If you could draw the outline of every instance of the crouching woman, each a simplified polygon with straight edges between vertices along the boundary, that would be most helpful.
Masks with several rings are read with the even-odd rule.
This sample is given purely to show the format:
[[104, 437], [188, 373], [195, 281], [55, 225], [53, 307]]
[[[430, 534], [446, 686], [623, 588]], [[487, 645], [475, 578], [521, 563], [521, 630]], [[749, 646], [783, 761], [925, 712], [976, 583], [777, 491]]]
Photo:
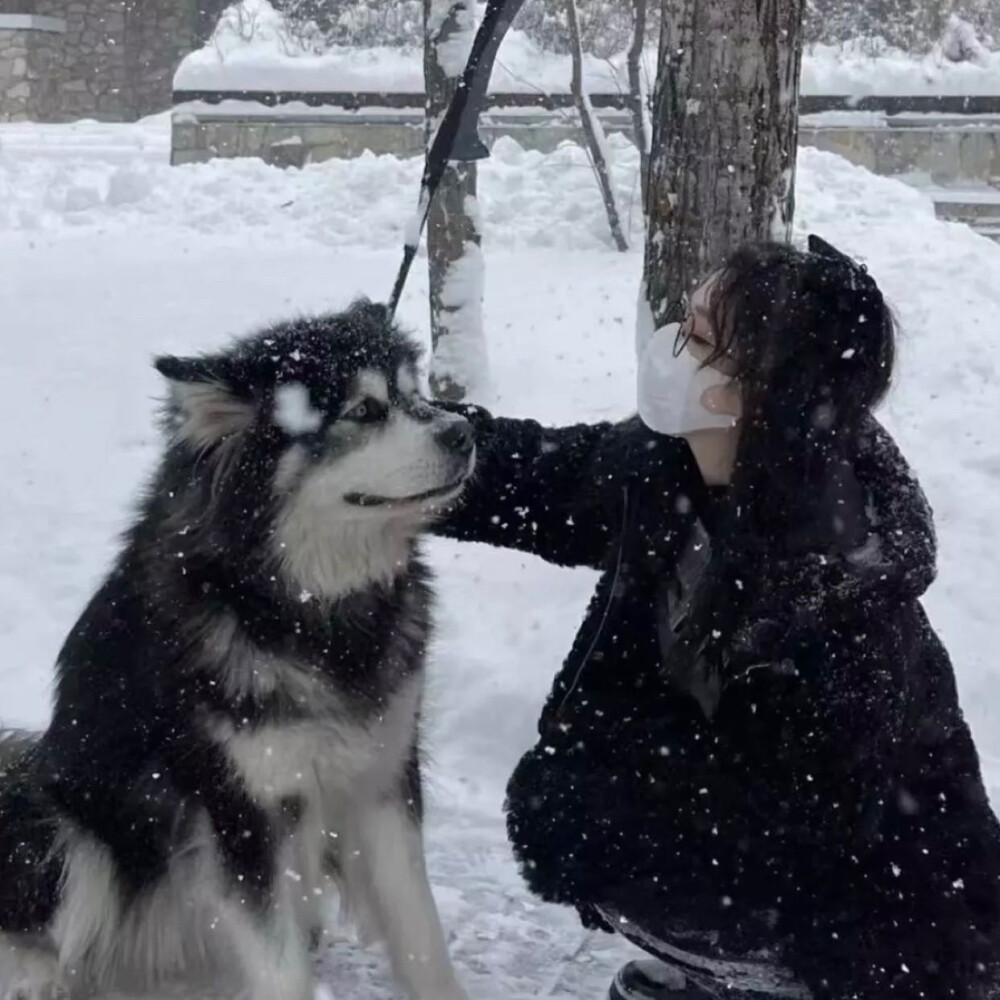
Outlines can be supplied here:
[[952, 666], [919, 601], [936, 572], [931, 510], [902, 456], [871, 413], [890, 385], [894, 353], [893, 318], [872, 276], [828, 245], [812, 239], [808, 253], [778, 244], [741, 249], [695, 293], [675, 345], [728, 380], [715, 403], [742, 413], [735, 427], [674, 437], [651, 432], [639, 420], [551, 429], [466, 408], [477, 427], [481, 458], [475, 483], [438, 529], [445, 535], [529, 551], [554, 563], [602, 570], [593, 600], [540, 718], [538, 744], [526, 753], [509, 782], [508, 830], [525, 879], [542, 899], [576, 907], [585, 923], [623, 934], [654, 957], [622, 968], [610, 990], [621, 1000], [800, 997], [821, 1000], [937, 1000], [988, 997], [997, 977], [1000, 912], [1000, 830], [986, 797], [975, 747], [959, 706]]

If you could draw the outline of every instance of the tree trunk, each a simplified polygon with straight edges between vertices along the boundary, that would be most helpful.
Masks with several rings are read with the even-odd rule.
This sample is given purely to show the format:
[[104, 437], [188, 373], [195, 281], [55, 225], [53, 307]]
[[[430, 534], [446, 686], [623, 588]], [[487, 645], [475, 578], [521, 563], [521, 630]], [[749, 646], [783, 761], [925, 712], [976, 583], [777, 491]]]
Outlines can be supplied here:
[[648, 205], [648, 226], [644, 266], [645, 294], [652, 315], [639, 320], [657, 327], [682, 318], [686, 294], [740, 243], [790, 237], [793, 212], [803, 0], [678, 0], [663, 5], [659, 61], [653, 105], [653, 128]]
[[[435, 397], [455, 401], [463, 399], [487, 379], [487, 354], [482, 320], [483, 264], [476, 197], [476, 162], [451, 162], [446, 170], [428, 215], [427, 235], [432, 343], [430, 386]], [[424, 0], [424, 69], [426, 100], [426, 137], [428, 145], [453, 94], [467, 58], [474, 31], [475, 0]]]
[[608, 166], [610, 159], [603, 126], [594, 111], [583, 78], [583, 52], [576, 0], [566, 0], [566, 10], [572, 50], [572, 72], [571, 89], [580, 119], [592, 165], [598, 180], [612, 235], [617, 249], [621, 252], [628, 251], [628, 244], [621, 223], [622, 215], [615, 197]]
[[642, 75], [642, 57], [646, 37], [648, 4], [647, 0], [633, 0], [633, 28], [631, 44], [627, 54], [627, 68], [629, 87], [629, 105], [633, 127], [633, 135], [640, 157], [640, 188], [644, 214], [646, 211], [646, 197], [648, 189], [650, 139], [649, 124]]

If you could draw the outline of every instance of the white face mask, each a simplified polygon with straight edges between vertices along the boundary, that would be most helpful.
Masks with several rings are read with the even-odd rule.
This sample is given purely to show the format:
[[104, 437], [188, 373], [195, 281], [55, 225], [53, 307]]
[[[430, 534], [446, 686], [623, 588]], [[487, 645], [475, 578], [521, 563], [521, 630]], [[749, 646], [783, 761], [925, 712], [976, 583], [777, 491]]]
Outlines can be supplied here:
[[725, 376], [711, 368], [703, 368], [686, 348], [678, 357], [674, 357], [673, 350], [680, 324], [674, 323], [658, 329], [643, 344], [637, 341], [638, 359], [637, 383], [638, 411], [642, 420], [650, 429], [660, 433], [675, 435], [699, 429], [732, 426], [733, 416], [709, 412], [701, 403], [701, 396], [707, 388], [728, 382]]

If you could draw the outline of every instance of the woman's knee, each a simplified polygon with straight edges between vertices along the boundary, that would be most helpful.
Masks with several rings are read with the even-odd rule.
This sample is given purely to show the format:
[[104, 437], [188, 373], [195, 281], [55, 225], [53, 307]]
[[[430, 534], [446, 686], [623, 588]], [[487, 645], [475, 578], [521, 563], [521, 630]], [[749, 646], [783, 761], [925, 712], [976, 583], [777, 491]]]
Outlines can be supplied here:
[[506, 807], [508, 836], [529, 888], [546, 900], [574, 905], [586, 900], [597, 873], [597, 859], [593, 848], [599, 837], [600, 818], [593, 815], [589, 807], [590, 795], [586, 793], [592, 782], [601, 782], [586, 766], [577, 768], [565, 756], [547, 753], [544, 748], [536, 747], [522, 757], [508, 784]]

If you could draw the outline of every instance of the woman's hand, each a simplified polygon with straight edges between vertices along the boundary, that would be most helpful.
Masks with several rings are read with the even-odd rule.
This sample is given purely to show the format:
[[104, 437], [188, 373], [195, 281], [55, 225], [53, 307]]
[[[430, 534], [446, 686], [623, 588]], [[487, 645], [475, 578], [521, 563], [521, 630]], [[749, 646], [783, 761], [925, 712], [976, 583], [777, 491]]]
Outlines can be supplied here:
[[732, 383], [707, 388], [700, 399], [702, 404], [709, 412], [733, 416], [733, 423], [731, 427], [702, 429], [688, 432], [682, 435], [689, 443], [705, 483], [710, 486], [724, 486], [729, 484], [734, 466], [739, 439], [741, 406], [739, 387]]

